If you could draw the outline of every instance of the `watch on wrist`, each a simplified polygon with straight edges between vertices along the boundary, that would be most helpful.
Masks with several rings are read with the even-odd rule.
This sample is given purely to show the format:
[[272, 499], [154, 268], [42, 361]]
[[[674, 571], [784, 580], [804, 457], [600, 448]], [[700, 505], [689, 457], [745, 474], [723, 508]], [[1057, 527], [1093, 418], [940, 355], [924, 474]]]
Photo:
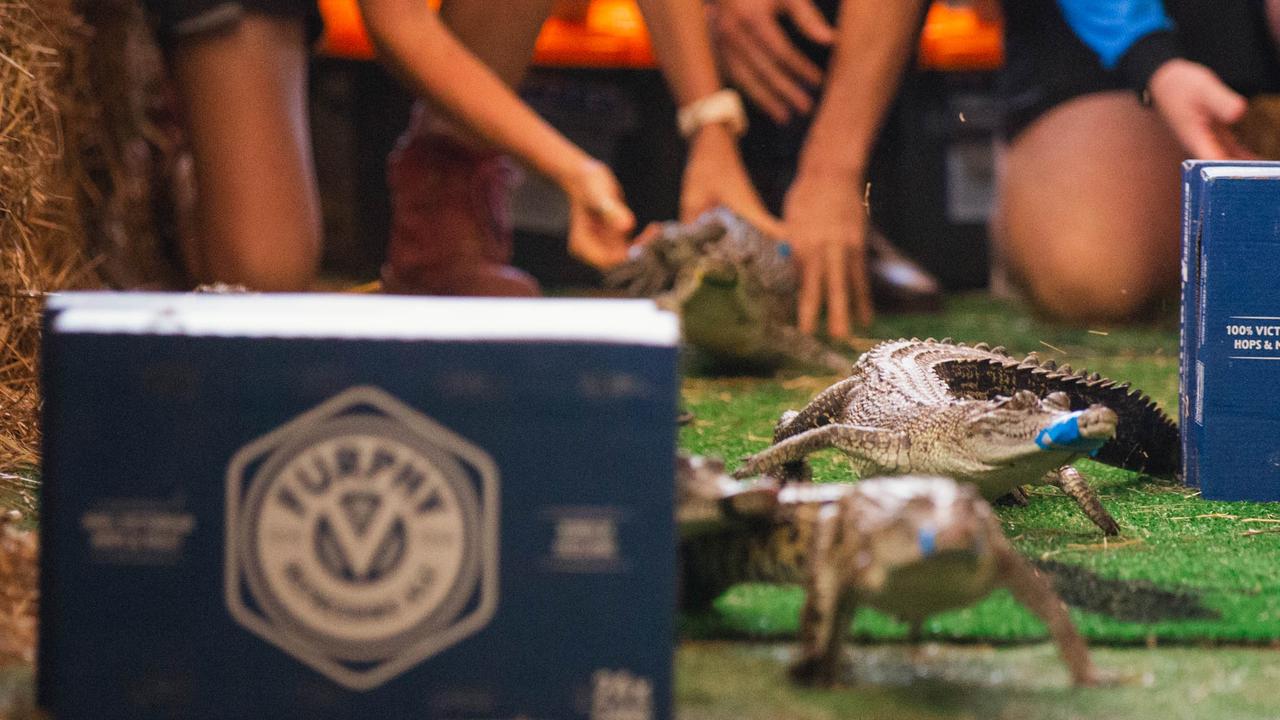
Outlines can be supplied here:
[[735, 90], [723, 89], [680, 107], [677, 112], [677, 125], [682, 136], [689, 139], [703, 127], [713, 124], [724, 124], [734, 136], [741, 136], [747, 128], [747, 120], [745, 110], [740, 96]]

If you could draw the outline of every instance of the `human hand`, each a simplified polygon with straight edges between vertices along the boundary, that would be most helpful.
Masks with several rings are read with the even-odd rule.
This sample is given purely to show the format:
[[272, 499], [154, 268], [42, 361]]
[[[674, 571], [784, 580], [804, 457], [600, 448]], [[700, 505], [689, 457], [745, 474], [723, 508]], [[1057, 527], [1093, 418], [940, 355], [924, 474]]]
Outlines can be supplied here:
[[788, 122], [793, 113], [808, 114], [813, 108], [812, 88], [822, 83], [822, 71], [791, 43], [778, 21], [782, 14], [788, 15], [800, 32], [816, 43], [827, 45], [833, 41], [835, 32], [811, 0], [716, 0], [708, 9], [715, 48], [730, 79], [779, 125]]
[[1191, 157], [1197, 159], [1242, 159], [1254, 156], [1238, 143], [1228, 128], [1241, 119], [1247, 108], [1247, 100], [1227, 86], [1210, 68], [1177, 57], [1162, 64], [1151, 77], [1148, 88], [1152, 102], [1162, 118]]
[[578, 164], [577, 171], [561, 184], [570, 202], [568, 250], [574, 256], [600, 270], [608, 269], [624, 261], [627, 257], [628, 245], [627, 237], [635, 223], [634, 215], [624, 202], [619, 184], [610, 169], [599, 161], [588, 158]]
[[802, 172], [788, 191], [784, 204], [784, 219], [786, 234], [800, 271], [800, 284], [798, 302], [798, 328], [809, 335], [815, 331], [820, 310], [826, 305], [828, 335], [839, 340], [850, 335], [849, 313], [852, 299], [853, 314], [859, 326], [864, 327], [871, 322], [873, 314], [865, 256], [866, 221], [861, 190], [862, 178], [861, 173], [817, 174]]
[[736, 140], [723, 124], [711, 124], [702, 127], [690, 140], [689, 153], [683, 178], [680, 202], [680, 220], [690, 222], [703, 212], [721, 204], [731, 209], [762, 232], [779, 238], [783, 236], [783, 224], [768, 212], [751, 182], [742, 161]]

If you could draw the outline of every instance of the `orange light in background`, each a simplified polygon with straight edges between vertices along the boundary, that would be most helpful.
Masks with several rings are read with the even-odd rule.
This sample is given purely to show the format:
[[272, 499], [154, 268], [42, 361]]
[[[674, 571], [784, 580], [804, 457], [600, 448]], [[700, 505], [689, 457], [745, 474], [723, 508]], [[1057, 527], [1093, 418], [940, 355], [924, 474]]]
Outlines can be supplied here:
[[318, 4], [320, 12], [324, 20], [324, 33], [319, 44], [320, 53], [348, 59], [365, 60], [373, 59], [375, 53], [364, 27], [362, 17], [355, 0], [319, 0]]
[[944, 0], [939, 0], [932, 4], [927, 15], [921, 38], [918, 65], [924, 69], [945, 71], [992, 70], [1001, 67], [1004, 62], [1003, 24], [994, 3], [985, 3], [981, 0], [974, 3], [953, 4]]
[[[591, 0], [588, 2], [562, 3], [544, 25], [537, 41], [534, 62], [541, 65], [604, 68], [650, 68], [656, 65], [646, 28], [635, 0]], [[375, 53], [365, 31], [356, 0], [319, 0], [319, 7], [325, 22], [325, 32], [320, 44], [321, 51], [333, 56], [351, 59], [372, 59]], [[434, 7], [439, 7], [439, 0], [427, 0]]]
[[[534, 63], [547, 66], [606, 68], [649, 68], [657, 66], [647, 31], [635, 0], [563, 0], [557, 6], [557, 11], [544, 25], [537, 41]], [[987, 0], [951, 4], [946, 0], [936, 0], [929, 10], [920, 41], [919, 65], [926, 69], [948, 71], [996, 69], [1003, 64], [1004, 54], [1001, 19], [988, 9], [995, 5]], [[325, 23], [325, 33], [320, 46], [323, 53], [350, 59], [372, 59], [374, 53], [361, 19], [356, 0], [318, 0]], [[432, 7], [438, 7], [441, 0], [426, 0]]]
[[651, 68], [657, 66], [648, 33], [635, 0], [591, 0], [584, 13], [556, 14], [545, 23], [536, 44], [534, 62], [539, 65], [605, 68]]

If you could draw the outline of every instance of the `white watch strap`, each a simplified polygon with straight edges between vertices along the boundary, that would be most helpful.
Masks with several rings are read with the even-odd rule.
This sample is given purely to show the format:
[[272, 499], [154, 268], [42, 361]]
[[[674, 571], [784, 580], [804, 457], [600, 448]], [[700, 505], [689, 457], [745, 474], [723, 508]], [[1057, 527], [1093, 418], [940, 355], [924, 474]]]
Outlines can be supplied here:
[[723, 123], [736, 136], [742, 135], [747, 127], [746, 113], [740, 96], [736, 91], [729, 89], [722, 89], [679, 108], [677, 112], [677, 125], [682, 136], [689, 138], [705, 125]]

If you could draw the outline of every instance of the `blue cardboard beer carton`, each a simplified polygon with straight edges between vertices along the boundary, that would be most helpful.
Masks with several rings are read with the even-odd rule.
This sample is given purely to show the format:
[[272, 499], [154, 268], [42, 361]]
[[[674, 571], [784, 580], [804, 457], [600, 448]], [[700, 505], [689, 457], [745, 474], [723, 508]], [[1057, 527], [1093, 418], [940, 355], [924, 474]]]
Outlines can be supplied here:
[[44, 350], [45, 448], [39, 700], [57, 718], [669, 718], [675, 599], [673, 477], [677, 321], [643, 301], [417, 299], [385, 297], [69, 293], [49, 301]]
[[1188, 160], [1182, 164], [1182, 191], [1183, 207], [1181, 251], [1181, 288], [1179, 424], [1182, 429], [1181, 467], [1184, 483], [1193, 486], [1199, 486], [1197, 454], [1197, 444], [1188, 430], [1192, 427], [1192, 412], [1196, 403], [1196, 388], [1194, 372], [1196, 366], [1201, 282], [1200, 271], [1202, 204], [1200, 200], [1204, 182], [1201, 171], [1213, 167], [1234, 167], [1244, 169], [1267, 164], [1248, 161]]
[[1275, 281], [1280, 262], [1280, 163], [1197, 163], [1184, 166], [1184, 278], [1180, 399], [1184, 448], [1184, 479], [1199, 486], [1205, 498], [1224, 500], [1280, 500], [1280, 344], [1280, 286]]

